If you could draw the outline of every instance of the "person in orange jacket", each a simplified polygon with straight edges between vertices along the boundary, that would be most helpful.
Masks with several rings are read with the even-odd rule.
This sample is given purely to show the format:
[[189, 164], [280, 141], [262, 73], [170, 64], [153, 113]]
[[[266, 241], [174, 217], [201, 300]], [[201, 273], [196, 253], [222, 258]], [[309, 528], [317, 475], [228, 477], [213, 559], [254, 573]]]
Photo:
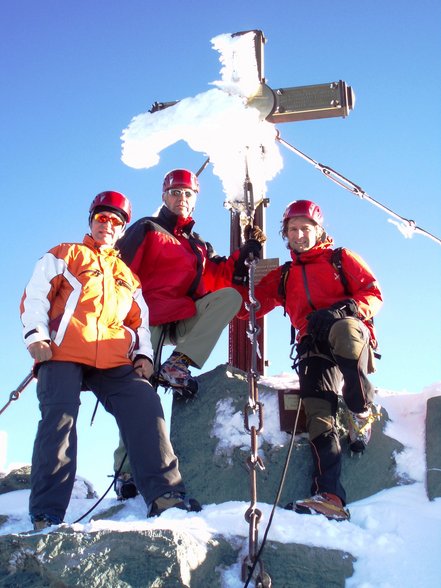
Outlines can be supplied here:
[[148, 381], [153, 372], [153, 353], [148, 322], [148, 309], [143, 298], [139, 280], [120, 258], [114, 247], [131, 218], [131, 204], [125, 196], [117, 192], [107, 191], [97, 195], [90, 206], [89, 215], [90, 234], [86, 235], [82, 243], [63, 243], [53, 248], [39, 260], [23, 295], [20, 306], [24, 341], [35, 363], [35, 372], [38, 378], [37, 389], [41, 415], [33, 450], [29, 510], [35, 530], [63, 522], [75, 480], [77, 445], [76, 424], [82, 388], [91, 390], [106, 409], [115, 417], [129, 456], [137, 486], [148, 507], [147, 516], [155, 516], [169, 508], [176, 507], [187, 510], [200, 510], [200, 505], [193, 499], [188, 499], [166, 428], [160, 398]]
[[[341, 450], [335, 422], [338, 405], [338, 393], [343, 382], [342, 394], [349, 411], [349, 440], [352, 451], [363, 452], [370, 438], [374, 388], [367, 375], [373, 370], [373, 351], [377, 346], [372, 319], [381, 307], [382, 297], [378, 282], [367, 264], [355, 253], [347, 249], [333, 249], [333, 241], [323, 229], [323, 216], [319, 206], [312, 201], [298, 200], [289, 204], [283, 216], [281, 233], [291, 254], [291, 262], [268, 273], [255, 288], [255, 296], [261, 306], [256, 316], [262, 316], [277, 306], [283, 306], [297, 334], [297, 363], [301, 396], [305, 413], [314, 467], [310, 498], [286, 506], [300, 513], [323, 514], [329, 518], [343, 520], [349, 518], [349, 512], [346, 508], [346, 494], [340, 480], [341, 466]], [[238, 317], [247, 318], [246, 310], [241, 310]]]

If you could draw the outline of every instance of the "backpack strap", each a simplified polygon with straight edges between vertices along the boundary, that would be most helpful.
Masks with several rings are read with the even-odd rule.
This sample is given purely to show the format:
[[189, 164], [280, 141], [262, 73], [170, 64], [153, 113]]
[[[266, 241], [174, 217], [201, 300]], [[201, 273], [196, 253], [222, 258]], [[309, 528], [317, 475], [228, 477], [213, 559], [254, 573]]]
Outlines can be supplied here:
[[[289, 273], [291, 267], [292, 261], [286, 261], [281, 268], [281, 273], [278, 290], [278, 294], [283, 298], [283, 302], [284, 316], [286, 316], [286, 285]], [[291, 325], [291, 339], [290, 344], [294, 345], [296, 337], [296, 333], [295, 329], [293, 325]]]
[[342, 262], [342, 252], [344, 248], [340, 247], [333, 250], [331, 260], [332, 264], [338, 272], [340, 280], [343, 286], [346, 295], [350, 297], [351, 293], [349, 290], [349, 286], [348, 281], [343, 271]]
[[283, 298], [283, 302], [284, 316], [286, 316], [286, 285], [289, 273], [291, 267], [292, 261], [286, 261], [281, 267], [281, 273], [279, 285], [278, 290], [278, 294]]

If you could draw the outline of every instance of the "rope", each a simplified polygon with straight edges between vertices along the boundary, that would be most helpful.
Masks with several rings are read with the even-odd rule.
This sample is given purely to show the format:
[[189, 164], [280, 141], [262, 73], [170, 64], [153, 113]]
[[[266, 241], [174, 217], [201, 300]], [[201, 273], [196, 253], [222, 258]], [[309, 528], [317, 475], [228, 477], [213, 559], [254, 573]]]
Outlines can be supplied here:
[[272, 523], [276, 508], [279, 502], [285, 482], [294, 444], [295, 436], [297, 430], [298, 422], [302, 404], [302, 400], [299, 398], [299, 402], [292, 434], [284, 466], [275, 498], [267, 525], [265, 529], [261, 544], [256, 556], [255, 561], [249, 573], [246, 583], [244, 584], [244, 588], [247, 588], [264, 549], [269, 531]]
[[305, 154], [281, 138], [280, 134], [277, 130], [276, 140], [280, 143], [312, 165], [317, 169], [323, 173], [326, 177], [345, 189], [362, 199], [367, 201], [376, 206], [391, 216], [395, 218], [398, 222], [389, 219], [389, 222], [396, 225], [399, 231], [403, 234], [405, 238], [411, 238], [415, 232], [429, 238], [441, 246], [441, 239], [417, 225], [414, 220], [407, 219], [401, 216], [370, 196], [359, 186], [330, 167], [322, 164]]
[[[261, 545], [257, 553], [252, 567], [246, 582], [243, 588], [247, 588], [264, 549], [269, 531], [272, 523], [276, 508], [279, 502], [286, 479], [288, 468], [290, 462], [301, 409], [302, 407], [302, 400], [300, 397], [299, 401], [291, 438], [284, 466], [276, 495], [267, 525], [265, 529]], [[292, 367], [299, 375], [299, 367], [300, 355], [298, 352], [294, 358], [297, 346], [293, 343], [289, 357], [294, 361]]]
[[82, 520], [94, 510], [102, 501], [106, 496], [110, 490], [114, 485], [116, 480], [120, 473], [125, 461], [127, 457], [127, 453], [126, 452], [118, 469], [112, 477], [112, 480], [108, 488], [95, 504], [85, 513], [71, 524], [76, 524]]
[[[161, 354], [166, 334], [167, 326], [163, 325], [156, 349], [154, 361], [153, 387], [156, 391], [158, 386], [157, 378], [157, 374], [159, 371]], [[73, 524], [77, 523], [84, 519], [88, 515], [98, 506], [107, 495], [113, 486], [114, 486], [117, 479], [127, 458], [127, 452], [126, 452], [119, 467], [112, 477], [112, 480], [109, 486], [104, 493], [94, 505], [85, 513], [79, 518], [72, 523]], [[100, 400], [97, 400], [91, 422], [91, 426], [93, 424], [94, 418]]]

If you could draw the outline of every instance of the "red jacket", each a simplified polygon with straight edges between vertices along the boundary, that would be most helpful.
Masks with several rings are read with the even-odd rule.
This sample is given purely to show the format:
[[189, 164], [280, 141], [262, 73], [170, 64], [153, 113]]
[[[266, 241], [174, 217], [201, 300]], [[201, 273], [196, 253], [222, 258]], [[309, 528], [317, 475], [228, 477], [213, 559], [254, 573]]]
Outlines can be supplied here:
[[[308, 315], [315, 310], [328, 307], [342, 300], [350, 298], [356, 302], [360, 316], [371, 332], [371, 345], [376, 348], [375, 334], [370, 319], [380, 310], [382, 298], [378, 282], [367, 264], [355, 253], [347, 249], [342, 249], [342, 270], [347, 282], [348, 293], [346, 292], [337, 270], [331, 263], [333, 240], [328, 237], [325, 243], [318, 244], [311, 249], [300, 254], [291, 251], [292, 262], [285, 286], [286, 301], [281, 288], [282, 266], [268, 273], [255, 288], [255, 296], [261, 306], [257, 314], [259, 318], [277, 306], [284, 306], [292, 324], [298, 332], [297, 337], [298, 341], [307, 334]], [[247, 313], [242, 309], [238, 317], [245, 318]]]
[[145, 217], [140, 219], [130, 227], [117, 245], [124, 260], [141, 281], [143, 294], [149, 309], [151, 325], [159, 325], [186, 319], [196, 315], [195, 301], [208, 293], [231, 285], [235, 261], [239, 255], [238, 251], [228, 258], [217, 256], [210, 244], [203, 241], [197, 234], [192, 232], [194, 221], [190, 218], [184, 219], [171, 212], [165, 205], [161, 207], [158, 217]]

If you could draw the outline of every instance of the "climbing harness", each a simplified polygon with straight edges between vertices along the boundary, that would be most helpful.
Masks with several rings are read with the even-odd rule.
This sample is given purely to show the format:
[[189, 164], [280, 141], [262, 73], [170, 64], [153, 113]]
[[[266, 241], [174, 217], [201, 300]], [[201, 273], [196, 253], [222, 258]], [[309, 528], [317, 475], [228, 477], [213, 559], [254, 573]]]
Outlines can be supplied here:
[[34, 378], [33, 369], [30, 372], [18, 386], [17, 388], [10, 393], [9, 399], [7, 403], [2, 407], [0, 411], [0, 415], [5, 411], [12, 402], [18, 400], [21, 394], [24, 390], [31, 382]]
[[333, 169], [316, 161], [293, 146], [281, 138], [279, 130], [277, 133], [276, 140], [294, 153], [298, 155], [324, 174], [329, 179], [360, 198], [367, 201], [381, 209], [388, 214], [398, 220], [398, 222], [389, 219], [389, 222], [396, 225], [399, 231], [407, 238], [411, 238], [414, 233], [419, 233], [431, 239], [441, 245], [441, 239], [420, 227], [417, 226], [415, 221], [407, 219], [399, 215], [370, 196], [359, 186]]

